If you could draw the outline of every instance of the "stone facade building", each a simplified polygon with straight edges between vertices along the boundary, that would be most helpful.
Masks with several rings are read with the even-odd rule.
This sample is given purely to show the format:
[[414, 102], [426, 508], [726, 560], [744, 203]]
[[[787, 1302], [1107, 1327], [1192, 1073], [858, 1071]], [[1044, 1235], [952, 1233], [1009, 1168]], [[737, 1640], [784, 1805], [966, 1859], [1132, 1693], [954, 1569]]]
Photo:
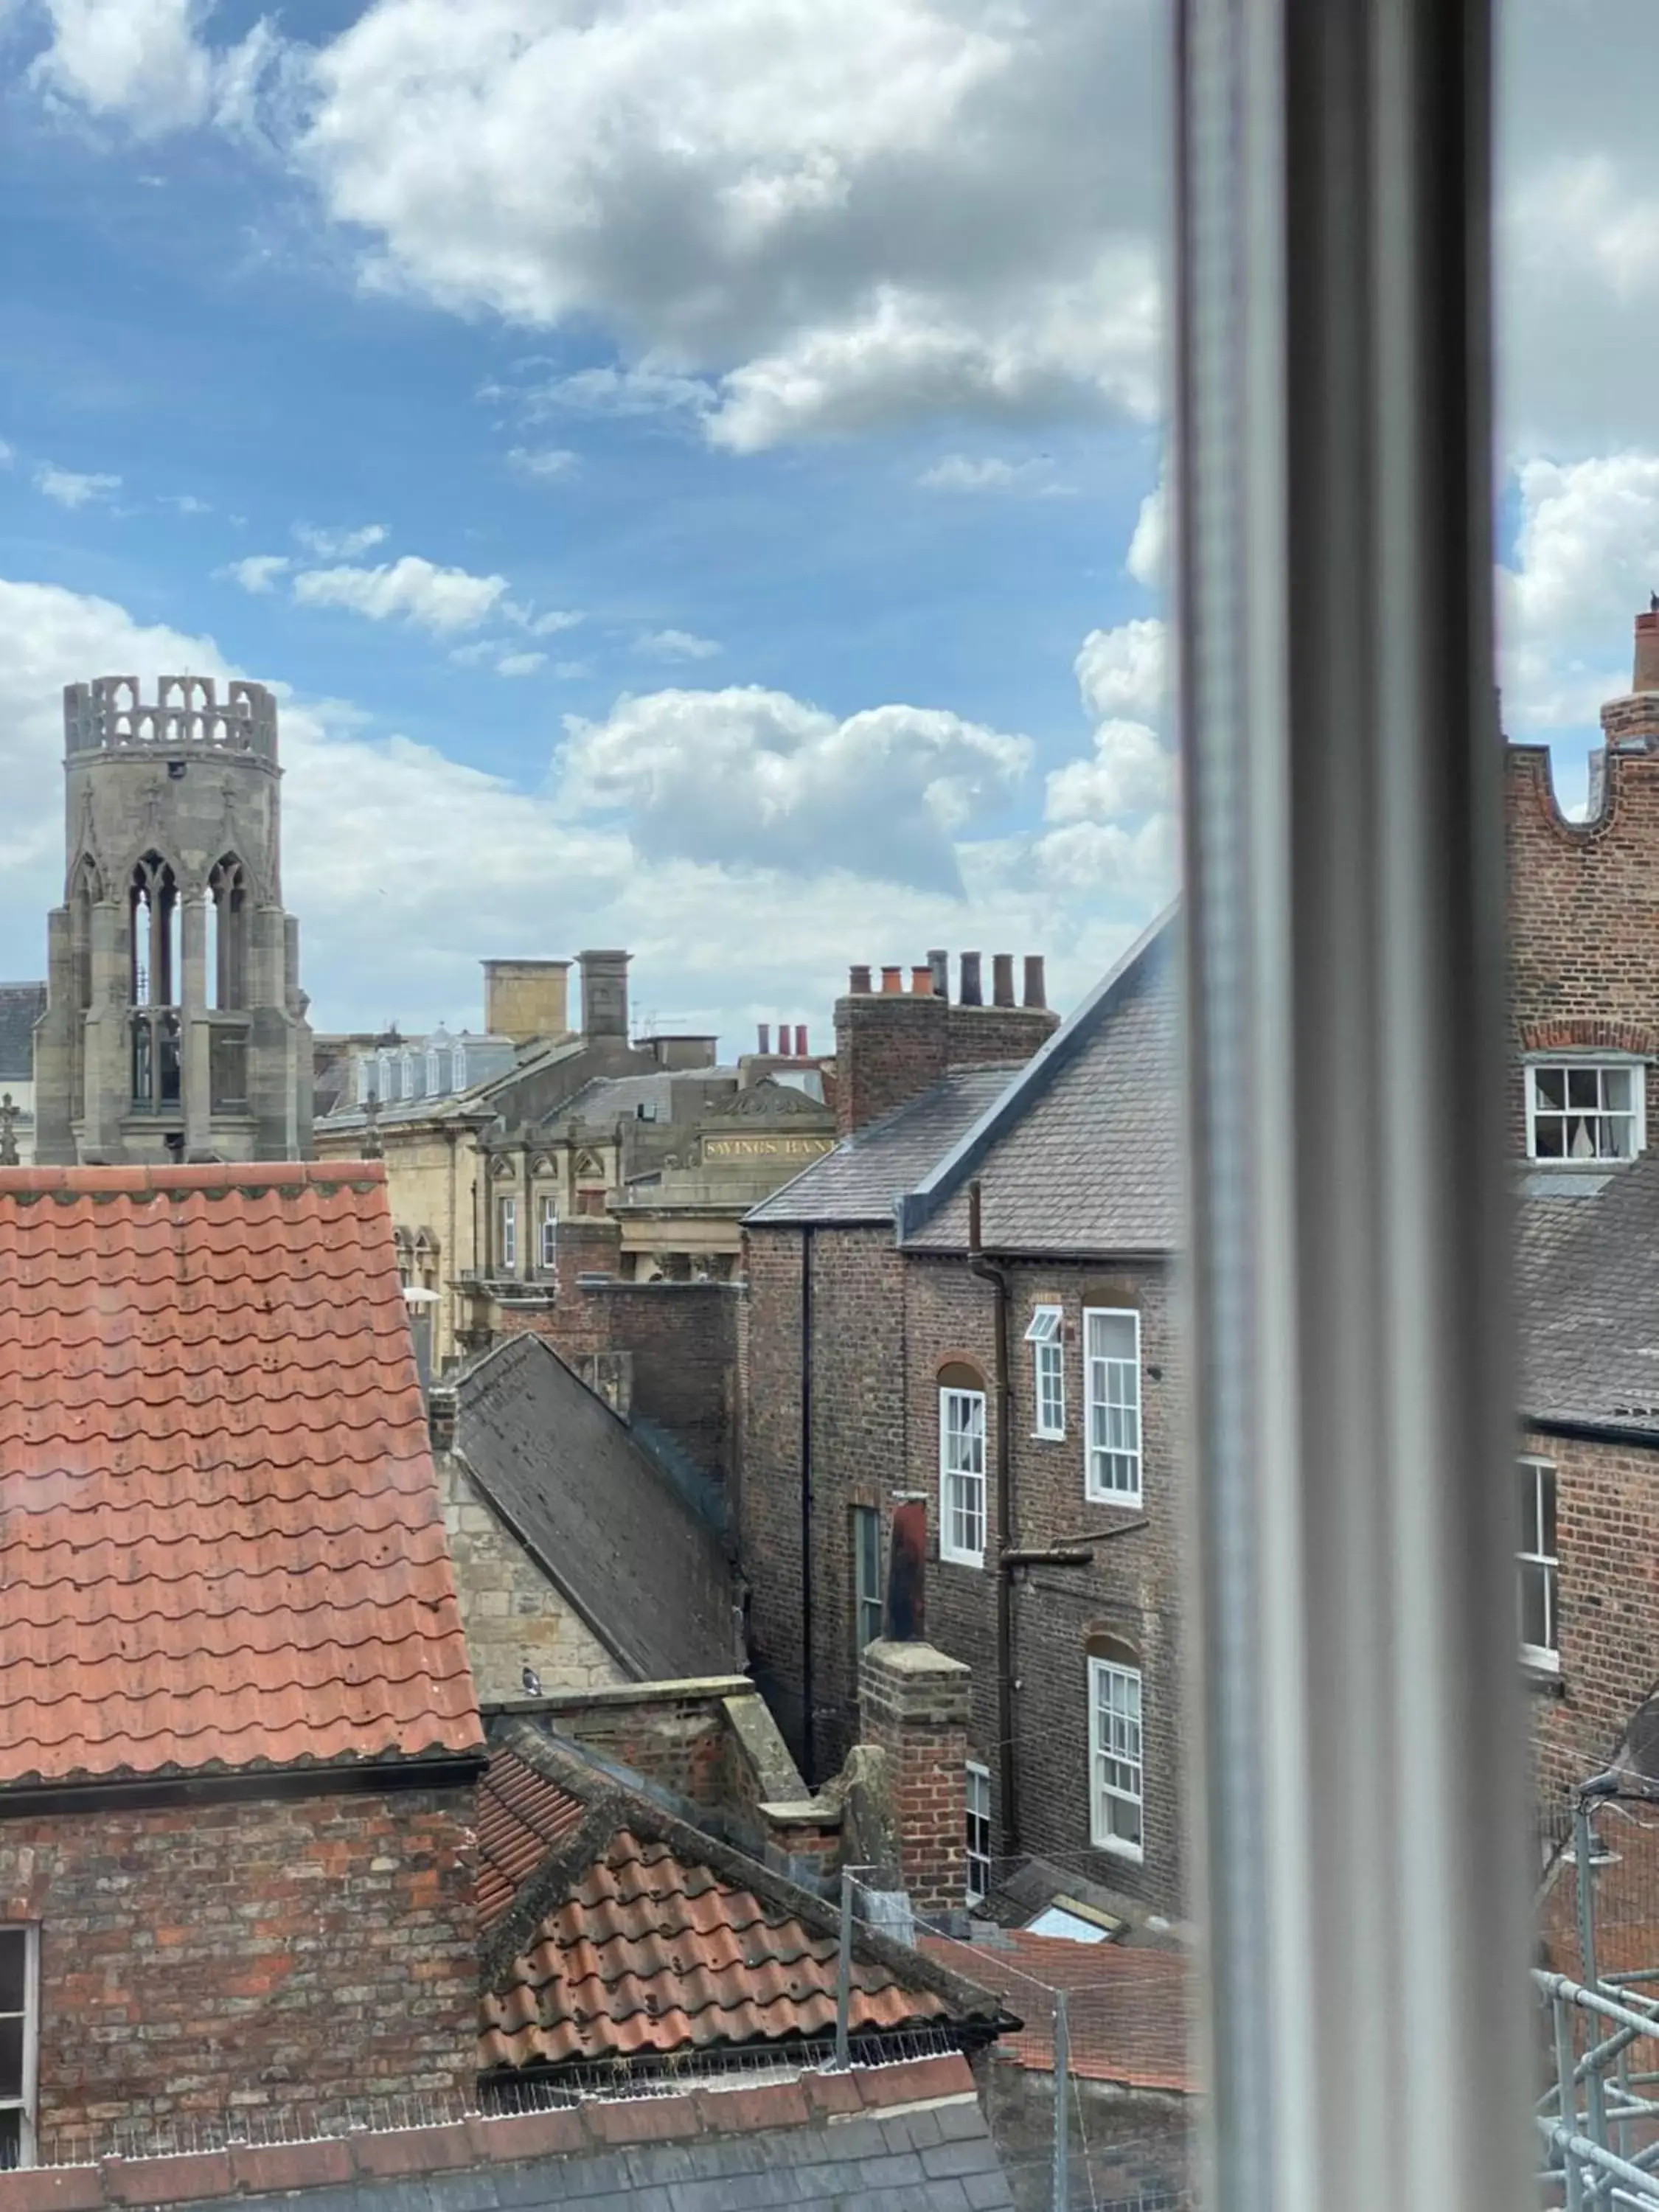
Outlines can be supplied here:
[[46, 986], [42, 982], [0, 983], [0, 1164], [32, 1164], [34, 1155], [34, 1029], [46, 1006]]
[[1032, 963], [1022, 1006], [1014, 1006], [1012, 963], [999, 962], [992, 1006], [981, 1006], [976, 962], [969, 961], [957, 1001], [946, 998], [943, 957], [903, 977], [859, 969], [836, 1012], [841, 1144], [750, 1216], [741, 1525], [757, 1671], [810, 1774], [830, 1770], [859, 1730], [858, 1653], [882, 1629], [883, 1566], [896, 1510], [913, 1500], [927, 1509], [927, 1638], [969, 1669], [966, 1832], [978, 1894], [1016, 1857], [1032, 1853], [1145, 1913], [1177, 1910], [1182, 1888], [1179, 1412], [1182, 1365], [1169, 1279], [1179, 1232], [1174, 927], [1167, 922], [1145, 939], [1057, 1032]]
[[49, 1005], [35, 1034], [37, 1158], [45, 1164], [301, 1159], [312, 1156], [312, 1066], [306, 998], [299, 985], [297, 923], [282, 909], [278, 726], [273, 695], [258, 684], [231, 682], [222, 701], [210, 678], [162, 677], [154, 704], [141, 700], [137, 679], [123, 676], [65, 688], [66, 866], [64, 903], [49, 916]]

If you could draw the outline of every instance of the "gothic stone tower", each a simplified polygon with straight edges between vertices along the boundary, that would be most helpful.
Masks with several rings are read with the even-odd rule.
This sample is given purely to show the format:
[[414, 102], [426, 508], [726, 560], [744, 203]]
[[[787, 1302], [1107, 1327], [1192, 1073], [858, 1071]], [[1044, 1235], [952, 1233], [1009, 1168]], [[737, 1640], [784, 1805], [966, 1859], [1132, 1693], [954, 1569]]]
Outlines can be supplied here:
[[121, 676], [65, 687], [66, 902], [49, 915], [49, 1003], [36, 1032], [37, 1158], [42, 1164], [299, 1159], [311, 1157], [312, 1050], [297, 964], [297, 926], [281, 908], [276, 713], [271, 692], [258, 684], [232, 682], [222, 702], [212, 678], [162, 677], [155, 705], [142, 702], [137, 679]]

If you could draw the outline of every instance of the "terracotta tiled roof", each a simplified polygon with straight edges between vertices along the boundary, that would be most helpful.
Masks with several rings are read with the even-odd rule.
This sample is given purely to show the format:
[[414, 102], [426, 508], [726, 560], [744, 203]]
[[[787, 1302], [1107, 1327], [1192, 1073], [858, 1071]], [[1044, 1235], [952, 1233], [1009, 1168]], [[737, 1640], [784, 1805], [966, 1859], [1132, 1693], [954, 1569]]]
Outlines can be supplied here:
[[999, 2043], [999, 2056], [1034, 2071], [1051, 2072], [1054, 2065], [1054, 1990], [1066, 1989], [1070, 2064], [1079, 2077], [1142, 2089], [1196, 2094], [1188, 2042], [1189, 1960], [1180, 1951], [1075, 1942], [1012, 1929], [970, 1948], [941, 1938], [924, 1937], [923, 1948], [931, 1956], [1002, 1996], [1024, 2022], [1022, 2030]]
[[[538, 1771], [547, 1756], [518, 1732], [518, 1749], [497, 1746], [480, 1790], [479, 1827], [488, 1872], [481, 1882], [481, 1918], [486, 1924], [480, 2068], [520, 2068], [827, 2037], [835, 2032], [837, 1935], [835, 1911], [758, 1863], [683, 1826], [599, 1775], [573, 1789]], [[855, 2033], [975, 2021], [990, 2033], [1001, 2016], [995, 2001], [891, 1945], [860, 1939], [854, 1950], [850, 2025]], [[525, 1880], [509, 1911], [500, 1901], [508, 1869], [529, 1858], [529, 1832], [545, 1822], [541, 1864]]]
[[481, 1739], [379, 1164], [0, 1170], [0, 1783], [465, 1752]]

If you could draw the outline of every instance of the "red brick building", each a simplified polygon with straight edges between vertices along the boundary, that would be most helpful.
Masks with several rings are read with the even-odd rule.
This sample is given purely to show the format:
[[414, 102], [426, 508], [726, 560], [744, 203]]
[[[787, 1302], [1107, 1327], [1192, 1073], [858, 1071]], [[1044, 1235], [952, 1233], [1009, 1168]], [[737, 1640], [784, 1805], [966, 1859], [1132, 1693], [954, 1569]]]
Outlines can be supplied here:
[[1506, 754], [1513, 960], [1511, 1140], [1522, 1161], [1517, 1273], [1522, 1347], [1517, 1610], [1523, 1661], [1532, 1687], [1539, 1778], [1546, 1807], [1560, 1805], [1563, 1790], [1606, 1767], [1632, 1713], [1659, 1684], [1659, 1160], [1650, 1149], [1650, 1073], [1659, 1052], [1659, 612], [1637, 617], [1632, 691], [1602, 708], [1603, 750], [1593, 756], [1587, 817], [1569, 822], [1558, 807], [1546, 749], [1512, 744]]
[[76, 2128], [241, 2107], [330, 2106], [382, 2090], [461, 2090], [473, 2080], [476, 1972], [471, 1822], [482, 1741], [379, 1166], [278, 1164], [0, 1170], [0, 2164], [46, 2156]]
[[1146, 1910], [1173, 1911], [1181, 1892], [1180, 1524], [1176, 1420], [1182, 1371], [1169, 1281], [1180, 1223], [1175, 932], [1167, 921], [1152, 930], [1060, 1029], [1043, 1006], [1039, 963], [1028, 963], [1024, 1006], [1014, 1006], [1012, 963], [999, 960], [992, 1006], [983, 1006], [971, 955], [953, 1004], [939, 955], [902, 990], [901, 971], [858, 971], [836, 1010], [842, 1143], [749, 1217], [741, 1532], [757, 1672], [811, 1777], [831, 1771], [858, 1731], [858, 1651], [881, 1628], [884, 1559], [895, 1506], [913, 1498], [927, 1504], [926, 1638], [970, 1669], [967, 1826], [972, 1894], [983, 1893], [1007, 1859], [1035, 1853]]

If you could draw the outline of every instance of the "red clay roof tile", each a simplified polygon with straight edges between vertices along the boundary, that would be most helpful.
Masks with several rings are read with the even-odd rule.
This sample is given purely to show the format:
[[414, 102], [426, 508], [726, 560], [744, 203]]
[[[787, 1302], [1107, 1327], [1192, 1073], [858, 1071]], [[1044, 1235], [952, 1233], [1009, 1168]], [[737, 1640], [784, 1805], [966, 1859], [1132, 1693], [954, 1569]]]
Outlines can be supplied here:
[[[809, 1930], [792, 1911], [622, 1826], [597, 1850], [483, 2002], [480, 2068], [524, 2067], [829, 2036], [835, 2031], [837, 1939], [833, 1933]], [[487, 1929], [511, 1904], [513, 1890], [556, 1845], [569, 1838], [588, 1808], [503, 1747], [496, 1747], [479, 1790], [480, 1923]], [[891, 2031], [950, 2017], [945, 2001], [927, 1986], [906, 1987], [878, 1960], [854, 1955], [850, 2022], [853, 2032]]]
[[0, 1783], [465, 1752], [482, 1742], [397, 1266], [380, 1165], [275, 1163], [203, 1167], [0, 1170]]

